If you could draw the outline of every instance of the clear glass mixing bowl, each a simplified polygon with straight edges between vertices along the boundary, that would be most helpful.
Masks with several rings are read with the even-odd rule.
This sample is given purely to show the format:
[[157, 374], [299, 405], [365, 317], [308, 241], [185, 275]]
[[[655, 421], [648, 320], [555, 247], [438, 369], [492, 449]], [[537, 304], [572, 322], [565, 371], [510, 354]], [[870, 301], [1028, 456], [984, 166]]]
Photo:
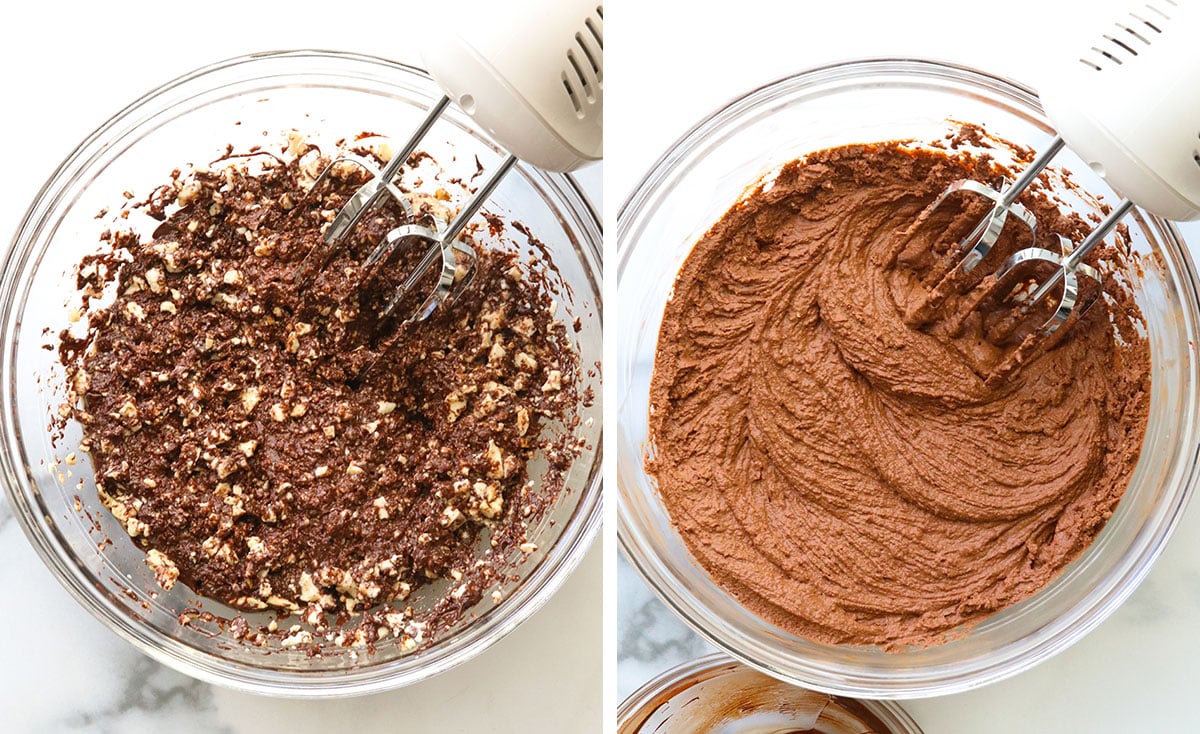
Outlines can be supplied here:
[[[572, 178], [517, 165], [484, 208], [521, 221], [543, 242], [560, 273], [559, 316], [569, 322], [578, 316], [582, 328], [572, 335], [596, 402], [579, 408], [578, 434], [587, 445], [570, 469], [564, 494], [531, 535], [539, 550], [514, 568], [499, 606], [486, 596], [459, 625], [439, 635], [431, 646], [406, 654], [393, 637], [378, 645], [375, 653], [327, 646], [320, 658], [270, 645], [263, 649], [241, 644], [212, 624], [181, 625], [177, 618], [196, 598], [182, 584], [167, 592], [158, 589], [142, 553], [99, 502], [84, 460], [73, 466], [55, 464], [77, 448], [78, 426], [69, 426], [63, 439], [54, 440], [47, 426], [66, 392], [54, 352], [44, 349], [69, 322], [74, 264], [98, 248], [100, 231], [109, 224], [95, 218], [99, 210], [124, 204], [124, 190], [144, 195], [167, 178], [174, 166], [213, 161], [231, 144], [237, 149], [277, 143], [293, 127], [328, 143], [369, 131], [404, 141], [442, 91], [422, 70], [380, 59], [332, 52], [298, 51], [249, 56], [215, 64], [168, 83], [125, 108], [79, 145], [45, 184], [23, 220], [3, 264], [0, 298], [2, 341], [0, 402], [0, 472], [13, 508], [36, 551], [66, 588], [97, 618], [155, 659], [203, 680], [261, 693], [313, 697], [358, 694], [402, 686], [445, 670], [482, 651], [524, 621], [545, 602], [577, 564], [600, 523], [601, 402], [598, 363], [601, 357], [601, 227], [597, 216]], [[502, 158], [494, 142], [453, 107], [421, 146], [443, 164], [494, 167]], [[523, 237], [495, 244], [534, 253]], [[228, 618], [233, 610], [205, 600], [203, 609]], [[268, 622], [263, 614], [247, 616], [252, 626]]]
[[[870, 726], [873, 734], [922, 734], [920, 727], [899, 705], [889, 701], [830, 699], [825, 695], [783, 683], [732, 660], [718, 652], [677, 666], [663, 673], [629, 696], [618, 709], [618, 734], [783, 734], [814, 731], [820, 734], [861, 734], [864, 723]], [[875, 722], [860, 720], [868, 716]]]
[[[1152, 565], [1180, 516], [1197, 476], [1197, 368], [1195, 348], [1200, 322], [1196, 274], [1179, 233], [1170, 223], [1136, 210], [1126, 221], [1137, 263], [1125, 271], [1145, 318], [1152, 354], [1151, 414], [1140, 460], [1119, 508], [1093, 544], [1053, 582], [1032, 597], [985, 620], [957, 639], [932, 647], [887, 653], [879, 649], [814, 643], [770, 625], [740, 605], [699, 566], [673, 528], [643, 461], [648, 441], [648, 394], [662, 314], [676, 275], [694, 242], [762, 175], [808, 152], [844, 144], [896, 139], [939, 140], [957, 120], [983, 124], [992, 135], [1037, 149], [1053, 135], [1031, 88], [975, 70], [931, 61], [883, 59], [842, 63], [806, 71], [758, 88], [718, 110], [687, 133], [655, 164], [623, 206], [618, 219], [618, 357], [616, 365], [618, 428], [619, 539], [622, 548], [650, 585], [694, 629], [728, 654], [778, 678], [827, 692], [859, 697], [919, 697], [964, 690], [1016, 674], [1066, 648], [1100, 623], [1133, 591]], [[1057, 160], [1084, 189], [1113, 203], [1119, 198], [1069, 150]], [[1066, 197], [1071, 206], [1085, 207], [1087, 202]]]

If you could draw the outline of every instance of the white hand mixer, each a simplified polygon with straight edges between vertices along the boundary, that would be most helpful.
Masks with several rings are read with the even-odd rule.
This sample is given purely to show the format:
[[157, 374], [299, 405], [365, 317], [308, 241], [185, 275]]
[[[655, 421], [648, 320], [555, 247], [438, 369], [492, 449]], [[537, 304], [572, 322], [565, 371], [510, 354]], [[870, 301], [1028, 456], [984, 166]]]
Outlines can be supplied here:
[[[432, 24], [419, 33], [423, 63], [445, 93], [411, 137], [379, 172], [359, 158], [341, 158], [330, 163], [312, 187], [316, 189], [337, 163], [353, 163], [374, 174], [344, 204], [324, 234], [323, 268], [359, 220], [386, 195], [393, 197], [412, 220], [414, 210], [395, 182], [406, 162], [453, 101], [510, 153], [447, 224], [438, 222], [432, 227], [410, 222], [391, 230], [366, 259], [364, 271], [367, 275], [399, 246], [426, 246], [425, 256], [396, 290], [380, 315], [387, 318], [439, 261], [441, 268], [432, 291], [408, 319], [425, 320], [444, 303], [451, 302], [471, 280], [476, 257], [471, 245], [459, 238], [464, 228], [518, 160], [552, 171], [567, 172], [602, 158], [603, 79], [603, 6], [595, 0], [512, 0], [493, 2], [471, 1], [449, 22]], [[312, 252], [297, 271], [297, 280], [307, 275]], [[513, 34], [514, 27], [535, 32]]]
[[[1099, 281], [1099, 272], [1082, 262], [1135, 205], [1171, 220], [1200, 219], [1200, 11], [1195, 0], [1151, 0], [1111, 23], [1097, 35], [1092, 46], [1063, 65], [1048, 65], [1053, 74], [1040, 85], [1040, 97], [1046, 114], [1059, 133], [1011, 185], [1000, 192], [975, 180], [954, 181], [922, 215], [922, 220], [951, 195], [962, 192], [985, 196], [994, 202], [990, 211], [958, 246], [961, 258], [924, 300], [905, 315], [911, 325], [926, 322], [932, 309], [962, 277], [980, 264], [996, 242], [1010, 214], [1036, 235], [1034, 216], [1015, 201], [1066, 144], [1125, 198], [1075, 247], [1065, 244], [1061, 253], [1033, 245], [1011, 254], [995, 272], [995, 285], [1002, 294], [1018, 289], [1020, 308], [1031, 309], [1053, 294], [1060, 295], [1056, 309], [1032, 336], [1051, 334], [1088, 304], [1080, 302], [1079, 274]], [[1033, 284], [1013, 276], [1030, 264], [1053, 265], [1050, 277]]]

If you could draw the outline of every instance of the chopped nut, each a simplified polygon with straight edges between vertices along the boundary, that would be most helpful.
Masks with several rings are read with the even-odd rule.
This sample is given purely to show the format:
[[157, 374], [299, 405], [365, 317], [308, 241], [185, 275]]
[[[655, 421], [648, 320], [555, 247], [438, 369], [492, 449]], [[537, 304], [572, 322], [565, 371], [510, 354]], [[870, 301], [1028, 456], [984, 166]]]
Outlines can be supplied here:
[[175, 584], [179, 576], [179, 569], [171, 559], [156, 549], [150, 549], [147, 553], [146, 563], [152, 569], [156, 581], [161, 588], [169, 591]]
[[510, 327], [514, 332], [523, 337], [530, 338], [535, 332], [535, 326], [532, 317], [525, 316], [514, 322]]
[[515, 367], [520, 370], [531, 373], [536, 371], [538, 364], [536, 359], [532, 356], [525, 352], [520, 352], [515, 355], [513, 362]]
[[378, 401], [378, 414], [382, 416], [387, 415], [394, 411], [397, 403], [385, 401]]
[[267, 604], [274, 607], [286, 609], [290, 611], [298, 611], [299, 607], [295, 602], [275, 595], [269, 595], [266, 600]]
[[138, 411], [137, 407], [131, 398], [125, 400], [118, 410], [118, 414], [120, 417], [132, 420], [138, 418]]
[[480, 322], [485, 325], [491, 330], [494, 331], [498, 329], [503, 325], [504, 321], [503, 313], [499, 311], [493, 311], [480, 315]]
[[198, 198], [202, 190], [200, 184], [194, 181], [190, 181], [183, 185], [176, 196], [176, 204], [181, 207], [185, 207]]
[[245, 389], [241, 392], [239, 398], [244, 409], [247, 414], [253, 411], [260, 401], [260, 393], [259, 389], [255, 387]]
[[315, 468], [313, 472], [313, 475], [318, 478], [326, 476], [329, 472], [329, 467], [325, 465], [322, 465]]
[[311, 575], [306, 571], [301, 573], [299, 585], [300, 585], [300, 593], [299, 598], [303, 601], [310, 602], [314, 602], [319, 600], [321, 596], [320, 588], [314, 583]]
[[177, 308], [175, 303], [169, 300], [161, 302], [159, 307], [160, 311], [172, 314], [177, 314]]
[[504, 458], [502, 450], [495, 444], [494, 440], [489, 439], [486, 456], [489, 466], [487, 474], [488, 478], [501, 478], [507, 475], [504, 465]]
[[506, 354], [506, 350], [503, 346], [502, 337], [497, 336], [488, 354], [488, 365], [491, 367], [497, 367], [501, 365]]
[[313, 640], [311, 632], [304, 630], [298, 625], [294, 625], [289, 631], [289, 635], [281, 640], [280, 644], [286, 647], [293, 647], [310, 644]]
[[258, 440], [247, 440], [249, 441], [242, 442], [238, 444], [238, 449], [248, 458], [253, 456], [258, 445]]
[[250, 557], [257, 558], [265, 557], [267, 553], [267, 545], [257, 536], [248, 536], [246, 542]]
[[230, 269], [223, 274], [223, 283], [230, 285], [237, 285], [243, 283], [243, 278], [241, 272], [236, 269]]
[[162, 271], [157, 268], [151, 268], [146, 271], [145, 276], [146, 281], [152, 293], [161, 293], [166, 289], [162, 284], [163, 275]]
[[466, 400], [462, 393], [455, 391], [447, 396], [446, 401], [448, 405], [448, 421], [452, 423], [456, 421], [461, 415], [467, 404]]
[[460, 523], [464, 518], [463, 514], [454, 506], [449, 505], [444, 508], [440, 522], [443, 525], [453, 527]]
[[305, 154], [308, 150], [309, 146], [304, 135], [296, 131], [289, 131], [287, 135], [288, 147], [287, 145], [286, 153], [291, 156], [297, 158]]
[[247, 608], [258, 610], [266, 609], [268, 605], [263, 601], [254, 597], [246, 596], [236, 598], [232, 601], [232, 605], [236, 607]]
[[271, 407], [269, 412], [272, 419], [277, 422], [283, 422], [287, 416], [284, 406], [280, 403], [274, 403]]
[[548, 392], [561, 390], [562, 384], [562, 374], [560, 370], [550, 370], [547, 374], [547, 379], [540, 389], [544, 392]]
[[139, 322], [145, 320], [145, 311], [138, 303], [130, 301], [125, 304], [126, 311]]
[[90, 378], [88, 374], [83, 368], [76, 370], [72, 378], [72, 385], [77, 395], [83, 395], [87, 393], [90, 386]]

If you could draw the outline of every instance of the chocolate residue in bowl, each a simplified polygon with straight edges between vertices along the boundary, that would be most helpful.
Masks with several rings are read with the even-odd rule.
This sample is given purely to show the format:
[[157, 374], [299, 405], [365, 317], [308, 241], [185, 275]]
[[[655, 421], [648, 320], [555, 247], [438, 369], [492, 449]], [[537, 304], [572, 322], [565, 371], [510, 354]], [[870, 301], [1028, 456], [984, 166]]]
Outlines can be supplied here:
[[737, 663], [729, 663], [706, 668], [692, 675], [673, 681], [654, 696], [638, 700], [638, 707], [619, 723], [618, 734], [710, 734], [730, 732], [749, 732], [777, 734], [896, 734], [896, 730], [884, 722], [871, 707], [879, 708], [879, 704], [817, 692], [788, 684]]
[[[750, 610], [790, 632], [822, 643], [885, 646], [932, 645], [1040, 591], [1091, 543], [1117, 506], [1138, 460], [1149, 412], [1150, 355], [1133, 295], [1118, 278], [1105, 278], [1105, 294], [1056, 345], [998, 384], [984, 379], [1010, 345], [990, 342], [986, 313], [972, 318], [958, 336], [939, 326], [963, 308], [965, 295], [950, 299], [928, 328], [914, 330], [903, 321], [906, 310], [929, 291], [925, 279], [947, 247], [983, 214], [948, 206], [907, 241], [906, 232], [925, 206], [955, 178], [991, 180], [1004, 172], [984, 157], [899, 143], [882, 143], [825, 150], [784, 166], [778, 175], [751, 191], [698, 241], [679, 274], [662, 323], [650, 396], [653, 454], [647, 463], [674, 524], [699, 563]], [[1021, 199], [1037, 216], [1040, 246], [1056, 249], [1058, 233], [1078, 242], [1086, 222], [1056, 205], [1040, 187]], [[1022, 243], [1011, 226], [988, 260], [999, 262]], [[1112, 247], [1092, 258], [1117, 256]]]
[[[77, 281], [88, 322], [83, 334], [63, 332], [59, 352], [72, 386], [61, 416], [79, 421], [102, 501], [141, 547], [162, 588], [182, 582], [197, 594], [243, 610], [298, 614], [310, 627], [280, 630], [283, 645], [369, 644], [390, 631], [409, 650], [433, 636], [426, 622], [449, 628], [506, 575], [506, 560], [536, 550], [527, 534], [562, 492], [565, 473], [581, 447], [572, 435], [576, 407], [592, 398], [579, 390], [579, 366], [554, 300], [545, 265], [521, 263], [515, 254], [481, 247], [474, 280], [457, 301], [422, 323], [379, 325], [377, 307], [423, 253], [404, 252], [368, 280], [361, 270], [367, 254], [405, 215], [391, 200], [367, 215], [326, 266], [301, 288], [293, 276], [343, 203], [368, 176], [354, 165], [336, 165], [326, 183], [310, 188], [330, 158], [294, 135], [279, 157], [255, 150], [182, 175], [178, 171], [142, 204], [161, 224], [150, 238], [124, 230], [105, 234], [110, 250], [81, 261]], [[447, 589], [422, 621], [403, 602], [412, 594], [442, 580]], [[447, 193], [411, 194], [418, 217], [446, 214]], [[229, 624], [235, 636], [265, 645], [264, 633], [237, 617]], [[331, 631], [329, 616], [338, 625], [367, 609], [352, 636]], [[211, 615], [195, 610], [181, 619], [212, 621]]]

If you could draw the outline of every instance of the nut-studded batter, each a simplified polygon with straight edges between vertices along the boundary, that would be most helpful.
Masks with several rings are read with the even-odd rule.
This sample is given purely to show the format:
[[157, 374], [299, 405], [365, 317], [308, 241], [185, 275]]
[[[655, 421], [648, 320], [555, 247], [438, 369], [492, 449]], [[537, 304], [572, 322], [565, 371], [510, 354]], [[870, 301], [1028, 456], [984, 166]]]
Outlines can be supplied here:
[[[542, 272], [511, 255], [482, 249], [475, 282], [454, 306], [421, 323], [401, 326], [393, 347], [378, 338], [372, 308], [418, 252], [360, 292], [360, 269], [366, 254], [403, 216], [390, 202], [362, 221], [345, 249], [305, 288], [298, 290], [292, 276], [346, 197], [365, 179], [362, 170], [348, 165], [310, 194], [309, 187], [328, 159], [294, 135], [283, 159], [260, 152], [243, 160], [231, 155], [223, 166], [175, 176], [148, 199], [147, 209], [163, 222], [151, 239], [119, 231], [108, 236], [113, 251], [81, 263], [77, 284], [91, 300], [115, 284], [116, 302], [93, 313], [82, 340], [64, 333], [60, 356], [73, 372], [73, 415], [81, 421], [103, 502], [142, 546], [164, 589], [183, 581], [196, 592], [248, 610], [354, 611], [401, 598], [434, 579], [452, 580], [451, 605], [465, 610], [497, 577], [488, 559], [532, 548], [525, 531], [555, 498], [577, 449], [566, 430], [553, 440], [539, 436], [547, 420], [571, 426], [578, 401], [577, 364]], [[550, 465], [541, 476], [530, 476], [526, 461], [543, 449]], [[475, 544], [485, 534], [494, 549], [481, 558]], [[445, 196], [439, 191], [422, 205], [436, 208]], [[359, 377], [360, 369], [378, 356], [377, 366]]]

